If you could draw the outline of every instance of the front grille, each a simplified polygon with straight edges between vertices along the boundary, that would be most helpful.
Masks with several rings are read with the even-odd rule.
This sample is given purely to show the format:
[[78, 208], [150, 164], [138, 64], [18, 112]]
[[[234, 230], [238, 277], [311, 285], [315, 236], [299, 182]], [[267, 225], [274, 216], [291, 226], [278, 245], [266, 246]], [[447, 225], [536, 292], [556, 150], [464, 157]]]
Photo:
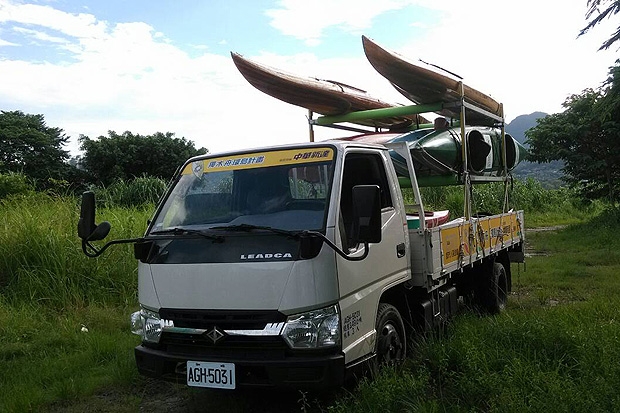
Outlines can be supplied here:
[[208, 334], [215, 326], [219, 331], [230, 330], [262, 330], [266, 324], [284, 322], [287, 318], [277, 311], [213, 310], [160, 309], [160, 318], [173, 321], [175, 327], [203, 329], [208, 331], [202, 334], [187, 334], [165, 331], [163, 332], [158, 346], [171, 354], [200, 358], [212, 358], [224, 361], [229, 359], [246, 360], [269, 358], [270, 359], [284, 359], [288, 348], [280, 336], [245, 336], [225, 334], [223, 338], [215, 343], [209, 338]]
[[262, 337], [240, 336], [235, 336], [227, 335], [215, 344], [204, 335], [195, 335], [164, 332], [161, 337], [159, 345], [165, 349], [167, 353], [191, 357], [208, 357], [215, 358], [219, 360], [236, 359], [247, 359], [247, 360], [268, 358], [271, 359], [284, 359], [287, 351], [287, 347], [280, 336]]
[[197, 310], [175, 309], [160, 309], [159, 314], [162, 319], [173, 320], [175, 327], [210, 329], [216, 326], [222, 330], [262, 330], [266, 324], [282, 322], [286, 321], [286, 316], [278, 311], [268, 310]]

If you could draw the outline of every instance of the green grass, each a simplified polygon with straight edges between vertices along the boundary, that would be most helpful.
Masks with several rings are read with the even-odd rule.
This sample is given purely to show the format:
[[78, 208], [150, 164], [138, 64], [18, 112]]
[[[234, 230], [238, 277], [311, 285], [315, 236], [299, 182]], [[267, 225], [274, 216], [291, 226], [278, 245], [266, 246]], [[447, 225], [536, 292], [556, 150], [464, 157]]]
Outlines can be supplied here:
[[166, 189], [166, 182], [160, 178], [145, 176], [126, 181], [121, 179], [116, 181], [107, 187], [96, 187], [90, 188], [95, 192], [99, 205], [111, 207], [137, 207], [144, 206], [151, 207], [156, 204]]
[[469, 313], [457, 316], [441, 336], [418, 337], [410, 349], [410, 357], [402, 368], [384, 371], [374, 381], [365, 381], [351, 395], [340, 400], [331, 409], [335, 412], [401, 411], [483, 411], [531, 412], [620, 411], [620, 395], [617, 391], [620, 385], [620, 312], [620, 239], [616, 236], [620, 225], [620, 212], [607, 212], [591, 221], [573, 225], [555, 232], [537, 232], [529, 235], [529, 242], [545, 253], [527, 259], [527, 272], [513, 264], [513, 290], [507, 311], [496, 317], [483, 317]]
[[[606, 211], [590, 220], [583, 221], [601, 208], [597, 205], [564, 213], [558, 205], [573, 205], [567, 198], [537, 213], [526, 213], [526, 226], [568, 224], [559, 230], [527, 233], [527, 240], [537, 254], [527, 259], [527, 267], [513, 265], [513, 290], [506, 313], [488, 318], [467, 312], [456, 317], [439, 336], [417, 337], [411, 344], [408, 361], [400, 368], [383, 370], [374, 380], [365, 380], [356, 388], [318, 409], [335, 412], [400, 411], [620, 411], [620, 315], [620, 236], [620, 211]], [[103, 411], [137, 411], [143, 402], [140, 390], [150, 386], [136, 371], [132, 349], [140, 339], [130, 334], [128, 316], [137, 306], [136, 265], [130, 245], [113, 247], [97, 260], [82, 256], [76, 230], [79, 207], [77, 199], [37, 195], [0, 200], [0, 340], [0, 411], [81, 411], [99, 408]], [[99, 208], [98, 222], [104, 218], [114, 224], [110, 238], [133, 237], [142, 233], [151, 209]], [[203, 394], [219, 400], [213, 393], [185, 391], [171, 393], [188, 406], [203, 406]], [[243, 395], [228, 395], [229, 400], [240, 398], [237, 406], [248, 406]]]
[[[575, 191], [566, 188], [562, 188], [550, 190], [544, 189], [541, 183], [532, 179], [523, 180], [516, 180], [508, 189], [508, 208], [525, 211], [526, 226], [539, 226], [564, 225], [581, 222], [591, 216], [601, 212], [605, 207], [599, 202], [585, 204], [580, 201]], [[463, 201], [464, 197], [463, 188], [459, 186], [450, 186], [446, 187], [435, 187], [421, 188], [423, 201], [426, 209], [431, 210], [450, 210], [451, 217], [459, 217], [463, 215]], [[504, 183], [473, 185], [472, 196], [472, 212], [500, 213], [504, 208]], [[406, 188], [403, 192], [406, 204], [413, 204], [413, 192]]]
[[401, 369], [385, 371], [372, 382], [366, 381], [349, 397], [339, 401], [333, 409], [337, 412], [400, 411], [485, 411], [532, 412], [618, 411], [620, 400], [617, 389], [620, 384], [620, 370], [618, 366], [620, 325], [617, 315], [620, 308], [619, 304], [597, 300], [587, 304], [581, 303], [551, 308], [520, 311], [511, 308], [507, 314], [499, 317], [482, 318], [471, 314], [460, 316], [449, 328], [445, 336], [422, 338], [412, 348], [412, 357]]
[[[76, 228], [79, 211], [78, 201], [73, 198], [60, 198], [39, 194], [14, 198], [0, 201], [0, 283], [0, 411], [16, 412], [38, 410], [38, 406], [81, 397], [105, 386], [124, 386], [137, 377], [132, 349], [140, 340], [129, 333], [129, 314], [137, 308], [137, 276], [136, 265], [130, 246], [122, 246], [112, 249], [101, 258], [89, 259], [82, 254]], [[112, 237], [127, 237], [138, 236], [145, 230], [149, 209], [101, 209], [98, 221], [105, 219], [113, 222]], [[89, 332], [81, 332], [82, 326], [87, 328]]]
[[[97, 389], [107, 386], [128, 386], [137, 376], [131, 348], [140, 341], [129, 333], [128, 308], [90, 306], [83, 309], [67, 311], [49, 310], [40, 305], [7, 305], [3, 302], [0, 306], [0, 382], [3, 390], [0, 394], [0, 411], [13, 412], [38, 410], [39, 406], [63, 400], [72, 400], [92, 393]], [[82, 327], [86, 327], [89, 332], [82, 332]]]
[[[0, 214], [2, 218], [0, 229], [0, 283], [3, 287], [1, 294], [8, 303], [39, 302], [50, 308], [84, 307], [91, 304], [126, 305], [135, 304], [137, 271], [131, 245], [116, 246], [99, 259], [90, 259], [82, 254], [80, 241], [77, 235], [77, 224], [79, 213], [79, 202], [73, 198], [58, 198], [38, 194], [27, 197], [0, 201]], [[109, 238], [131, 238], [140, 235], [144, 232], [151, 208], [139, 209], [133, 208], [127, 209], [112, 208], [99, 210], [98, 221], [107, 220], [113, 223]]]

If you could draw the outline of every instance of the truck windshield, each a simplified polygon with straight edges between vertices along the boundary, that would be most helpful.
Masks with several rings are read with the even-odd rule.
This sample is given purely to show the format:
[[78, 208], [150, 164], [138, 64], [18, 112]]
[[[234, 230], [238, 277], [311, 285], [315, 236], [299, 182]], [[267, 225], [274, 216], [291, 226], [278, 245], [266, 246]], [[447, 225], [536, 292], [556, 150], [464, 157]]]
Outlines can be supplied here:
[[193, 162], [187, 165], [158, 213], [150, 230], [151, 235], [170, 228], [208, 229], [217, 226], [254, 225], [289, 230], [323, 230], [326, 218], [326, 208], [333, 172], [333, 148], [325, 147], [256, 153], [216, 158], [209, 158]]

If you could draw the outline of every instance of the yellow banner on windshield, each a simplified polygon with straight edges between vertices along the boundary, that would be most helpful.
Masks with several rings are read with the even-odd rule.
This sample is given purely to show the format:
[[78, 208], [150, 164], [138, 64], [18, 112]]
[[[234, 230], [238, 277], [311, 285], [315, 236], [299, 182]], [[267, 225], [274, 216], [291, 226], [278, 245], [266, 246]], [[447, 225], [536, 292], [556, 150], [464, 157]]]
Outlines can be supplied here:
[[210, 172], [235, 170], [295, 164], [330, 161], [334, 156], [333, 148], [323, 147], [318, 148], [307, 148], [253, 153], [206, 159], [188, 164], [181, 173], [185, 175], [198, 172]]

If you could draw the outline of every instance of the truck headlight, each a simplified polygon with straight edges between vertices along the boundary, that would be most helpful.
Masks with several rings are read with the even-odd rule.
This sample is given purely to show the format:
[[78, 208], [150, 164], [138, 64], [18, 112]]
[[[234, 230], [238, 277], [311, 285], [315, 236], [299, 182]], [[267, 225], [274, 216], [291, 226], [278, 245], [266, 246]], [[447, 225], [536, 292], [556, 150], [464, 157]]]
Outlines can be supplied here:
[[144, 341], [155, 343], [158, 343], [164, 326], [171, 326], [173, 322], [163, 320], [160, 318], [158, 313], [153, 311], [142, 308], [139, 312], [134, 312], [131, 316], [131, 329], [132, 333], [141, 336]]
[[332, 347], [340, 344], [340, 317], [337, 304], [329, 307], [291, 316], [288, 318], [281, 335], [289, 346], [294, 349], [311, 349]]

